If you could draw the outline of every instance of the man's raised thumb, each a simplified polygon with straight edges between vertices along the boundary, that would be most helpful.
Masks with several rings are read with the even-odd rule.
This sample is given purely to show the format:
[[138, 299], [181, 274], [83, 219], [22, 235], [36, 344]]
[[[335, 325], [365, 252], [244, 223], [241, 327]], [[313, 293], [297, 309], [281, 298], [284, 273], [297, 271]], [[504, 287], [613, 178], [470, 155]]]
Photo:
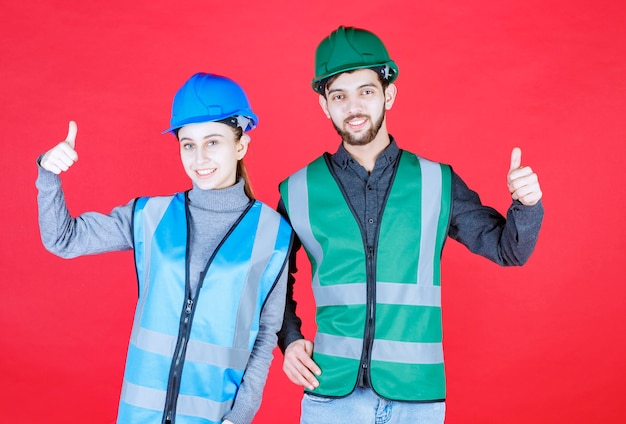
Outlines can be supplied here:
[[75, 143], [77, 132], [77, 125], [75, 121], [69, 121], [68, 130], [67, 136], [65, 140], [72, 148], [75, 148]]
[[516, 147], [512, 149], [511, 158], [510, 171], [520, 168], [521, 164], [521, 155], [522, 153], [520, 148]]

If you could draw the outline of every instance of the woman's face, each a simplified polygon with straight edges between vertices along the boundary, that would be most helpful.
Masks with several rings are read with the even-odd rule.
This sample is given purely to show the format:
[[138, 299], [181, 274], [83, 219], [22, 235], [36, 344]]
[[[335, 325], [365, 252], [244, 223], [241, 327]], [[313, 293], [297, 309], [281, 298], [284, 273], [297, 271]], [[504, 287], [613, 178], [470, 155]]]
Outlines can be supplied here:
[[237, 164], [246, 154], [250, 138], [245, 134], [237, 141], [234, 129], [225, 124], [216, 122], [205, 122], [196, 124], [189, 124], [182, 127], [178, 133], [181, 161], [188, 176], [198, 187], [205, 190], [212, 189], [221, 189], [231, 186], [236, 183]]

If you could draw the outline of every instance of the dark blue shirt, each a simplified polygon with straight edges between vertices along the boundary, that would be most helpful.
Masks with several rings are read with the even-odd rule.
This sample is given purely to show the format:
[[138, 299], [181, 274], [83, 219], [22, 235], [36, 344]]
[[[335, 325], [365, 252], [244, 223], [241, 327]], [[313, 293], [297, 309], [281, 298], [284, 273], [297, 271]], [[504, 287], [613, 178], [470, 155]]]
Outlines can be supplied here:
[[[482, 204], [477, 193], [468, 188], [458, 175], [452, 170], [452, 203], [448, 236], [460, 242], [473, 252], [503, 266], [522, 265], [527, 261], [534, 249], [543, 218], [543, 207], [541, 202], [533, 206], [525, 206], [515, 200], [508, 209], [506, 219], [494, 209]], [[390, 144], [378, 155], [371, 173], [353, 159], [341, 143], [337, 152], [331, 156], [330, 164], [361, 227], [365, 229], [365, 244], [373, 247], [380, 222], [387, 192], [400, 157], [400, 150], [394, 139], [390, 135]], [[300, 330], [301, 321], [296, 314], [296, 303], [293, 298], [294, 274], [297, 270], [295, 258], [301, 245], [298, 240], [291, 253], [290, 270], [287, 293], [287, 301], [283, 325], [279, 335], [279, 346], [283, 351], [292, 342], [303, 337]], [[289, 220], [281, 198], [277, 210]], [[367, 385], [367, 382], [361, 381], [359, 385]]]

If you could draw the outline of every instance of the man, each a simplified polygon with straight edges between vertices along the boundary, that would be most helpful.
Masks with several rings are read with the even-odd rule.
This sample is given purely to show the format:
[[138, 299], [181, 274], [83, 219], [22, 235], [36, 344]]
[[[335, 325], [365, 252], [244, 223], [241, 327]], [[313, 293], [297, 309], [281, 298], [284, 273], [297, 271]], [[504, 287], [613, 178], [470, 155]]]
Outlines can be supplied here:
[[316, 303], [317, 334], [313, 343], [302, 336], [293, 298], [295, 254], [293, 250], [286, 313], [278, 344], [284, 352], [283, 370], [292, 382], [305, 387], [301, 423], [443, 423], [445, 412], [445, 381], [442, 345], [440, 282], [440, 258], [445, 239], [449, 236], [465, 245], [468, 249], [501, 265], [523, 265], [534, 249], [543, 216], [542, 195], [536, 174], [528, 167], [521, 166], [521, 150], [513, 148], [508, 176], [508, 185], [513, 201], [505, 218], [494, 209], [482, 205], [477, 194], [470, 190], [450, 166], [432, 162], [400, 149], [386, 127], [386, 112], [392, 108], [397, 91], [394, 81], [398, 75], [398, 67], [390, 58], [384, 44], [375, 34], [361, 29], [340, 27], [321, 42], [316, 51], [316, 75], [312, 82], [322, 109], [343, 140], [335, 155], [325, 154], [281, 183], [279, 209], [290, 221], [311, 262], [313, 291]]

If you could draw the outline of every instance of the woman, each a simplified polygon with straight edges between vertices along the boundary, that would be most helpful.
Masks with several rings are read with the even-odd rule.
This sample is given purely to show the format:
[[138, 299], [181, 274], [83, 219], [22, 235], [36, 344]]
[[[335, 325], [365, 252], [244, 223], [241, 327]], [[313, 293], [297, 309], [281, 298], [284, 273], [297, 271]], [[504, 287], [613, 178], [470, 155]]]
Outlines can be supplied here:
[[175, 134], [180, 144], [181, 163], [192, 182], [191, 190], [170, 196], [138, 198], [106, 215], [94, 212], [85, 213], [76, 218], [71, 217], [66, 207], [58, 174], [67, 170], [78, 160], [75, 149], [76, 123], [70, 122], [67, 138], [39, 158], [38, 191], [39, 223], [43, 243], [49, 251], [64, 258], [133, 248], [139, 286], [139, 295], [129, 347], [117, 423], [249, 423], [258, 410], [278, 331], [282, 323], [287, 273], [285, 269], [292, 238], [290, 226], [266, 204], [254, 200], [243, 162], [250, 140], [246, 132], [254, 128], [258, 122], [241, 87], [229, 78], [198, 72], [179, 89], [174, 98], [169, 132]]

